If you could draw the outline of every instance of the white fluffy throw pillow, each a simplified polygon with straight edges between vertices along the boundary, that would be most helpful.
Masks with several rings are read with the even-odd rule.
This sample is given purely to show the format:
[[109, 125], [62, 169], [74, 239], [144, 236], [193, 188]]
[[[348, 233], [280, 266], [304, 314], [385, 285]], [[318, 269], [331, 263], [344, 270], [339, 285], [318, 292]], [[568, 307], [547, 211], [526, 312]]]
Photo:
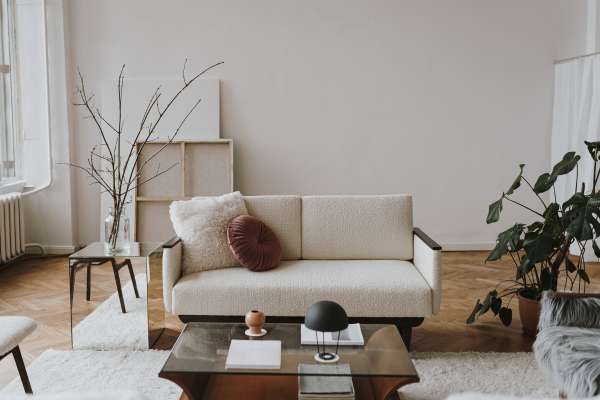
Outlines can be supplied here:
[[237, 266], [239, 265], [229, 248], [227, 238], [227, 227], [230, 220], [242, 214], [247, 214], [245, 203], [239, 191], [216, 197], [200, 197], [187, 201], [176, 201], [170, 204], [170, 217], [176, 234], [181, 238], [183, 245], [183, 274], [221, 268]]

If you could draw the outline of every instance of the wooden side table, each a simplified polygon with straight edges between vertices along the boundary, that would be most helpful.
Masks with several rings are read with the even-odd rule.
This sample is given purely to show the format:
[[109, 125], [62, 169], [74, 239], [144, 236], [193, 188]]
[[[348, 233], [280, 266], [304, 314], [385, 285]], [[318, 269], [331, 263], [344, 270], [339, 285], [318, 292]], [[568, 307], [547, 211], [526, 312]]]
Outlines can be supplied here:
[[127, 265], [135, 293], [136, 298], [140, 298], [134, 273], [132, 264], [130, 259], [125, 259], [123, 262], [117, 263], [113, 257], [104, 257], [100, 258], [94, 258], [84, 259], [70, 258], [69, 268], [70, 284], [70, 291], [71, 307], [72, 305], [75, 282], [75, 274], [80, 270], [86, 268], [86, 300], [91, 301], [91, 278], [92, 266], [97, 266], [106, 263], [111, 263], [120, 302], [122, 313], [126, 313], [126, 310], [119, 273], [120, 269]]

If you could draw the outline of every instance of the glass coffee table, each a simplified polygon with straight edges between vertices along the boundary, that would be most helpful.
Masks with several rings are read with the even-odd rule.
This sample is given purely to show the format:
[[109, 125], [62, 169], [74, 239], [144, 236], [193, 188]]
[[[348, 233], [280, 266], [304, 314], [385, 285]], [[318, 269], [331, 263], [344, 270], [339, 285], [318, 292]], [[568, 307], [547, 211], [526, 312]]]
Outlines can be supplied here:
[[[314, 357], [316, 346], [300, 345], [300, 324], [265, 324], [268, 333], [263, 337], [250, 339], [244, 335], [246, 325], [230, 323], [189, 323], [185, 327], [174, 346], [169, 357], [159, 374], [161, 378], [167, 379], [179, 385], [189, 400], [212, 399], [262, 399], [266, 400], [283, 399], [290, 400], [298, 398], [298, 364], [316, 364]], [[350, 375], [353, 380], [356, 399], [373, 399], [380, 400], [397, 398], [397, 390], [404, 385], [419, 382], [419, 377], [395, 325], [361, 324], [365, 346], [339, 346], [340, 364], [350, 364]], [[231, 339], [256, 340], [280, 340], [282, 344], [281, 368], [277, 370], [261, 369], [225, 369], [225, 363]]]

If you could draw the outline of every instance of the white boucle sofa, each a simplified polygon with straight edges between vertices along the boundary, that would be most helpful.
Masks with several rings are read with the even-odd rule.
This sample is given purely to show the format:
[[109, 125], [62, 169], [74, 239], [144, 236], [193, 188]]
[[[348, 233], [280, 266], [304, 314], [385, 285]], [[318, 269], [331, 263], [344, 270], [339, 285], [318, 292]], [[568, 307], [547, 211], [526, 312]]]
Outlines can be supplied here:
[[363, 196], [244, 196], [248, 212], [266, 223], [280, 239], [283, 249], [282, 263], [277, 268], [264, 272], [252, 272], [244, 268], [226, 268], [182, 275], [181, 260], [185, 249], [179, 238], [174, 238], [165, 244], [163, 250], [163, 279], [165, 308], [185, 321], [238, 321], [249, 309], [261, 309], [272, 322], [300, 321], [310, 305], [318, 300], [332, 300], [342, 305], [353, 322], [395, 323], [408, 346], [412, 327], [420, 324], [424, 318], [438, 312], [441, 300], [441, 247], [417, 228], [413, 229], [412, 216], [412, 198], [408, 195], [370, 195]]

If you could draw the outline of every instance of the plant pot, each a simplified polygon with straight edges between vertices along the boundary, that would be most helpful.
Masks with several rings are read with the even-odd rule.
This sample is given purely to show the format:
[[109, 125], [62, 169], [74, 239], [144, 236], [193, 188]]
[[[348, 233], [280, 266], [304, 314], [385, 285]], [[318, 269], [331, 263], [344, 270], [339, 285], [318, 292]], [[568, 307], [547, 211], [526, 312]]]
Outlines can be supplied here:
[[517, 296], [519, 304], [519, 313], [523, 331], [525, 335], [530, 337], [535, 338], [537, 333], [537, 329], [540, 313], [541, 308], [539, 300], [535, 300], [524, 297], [519, 293]]

